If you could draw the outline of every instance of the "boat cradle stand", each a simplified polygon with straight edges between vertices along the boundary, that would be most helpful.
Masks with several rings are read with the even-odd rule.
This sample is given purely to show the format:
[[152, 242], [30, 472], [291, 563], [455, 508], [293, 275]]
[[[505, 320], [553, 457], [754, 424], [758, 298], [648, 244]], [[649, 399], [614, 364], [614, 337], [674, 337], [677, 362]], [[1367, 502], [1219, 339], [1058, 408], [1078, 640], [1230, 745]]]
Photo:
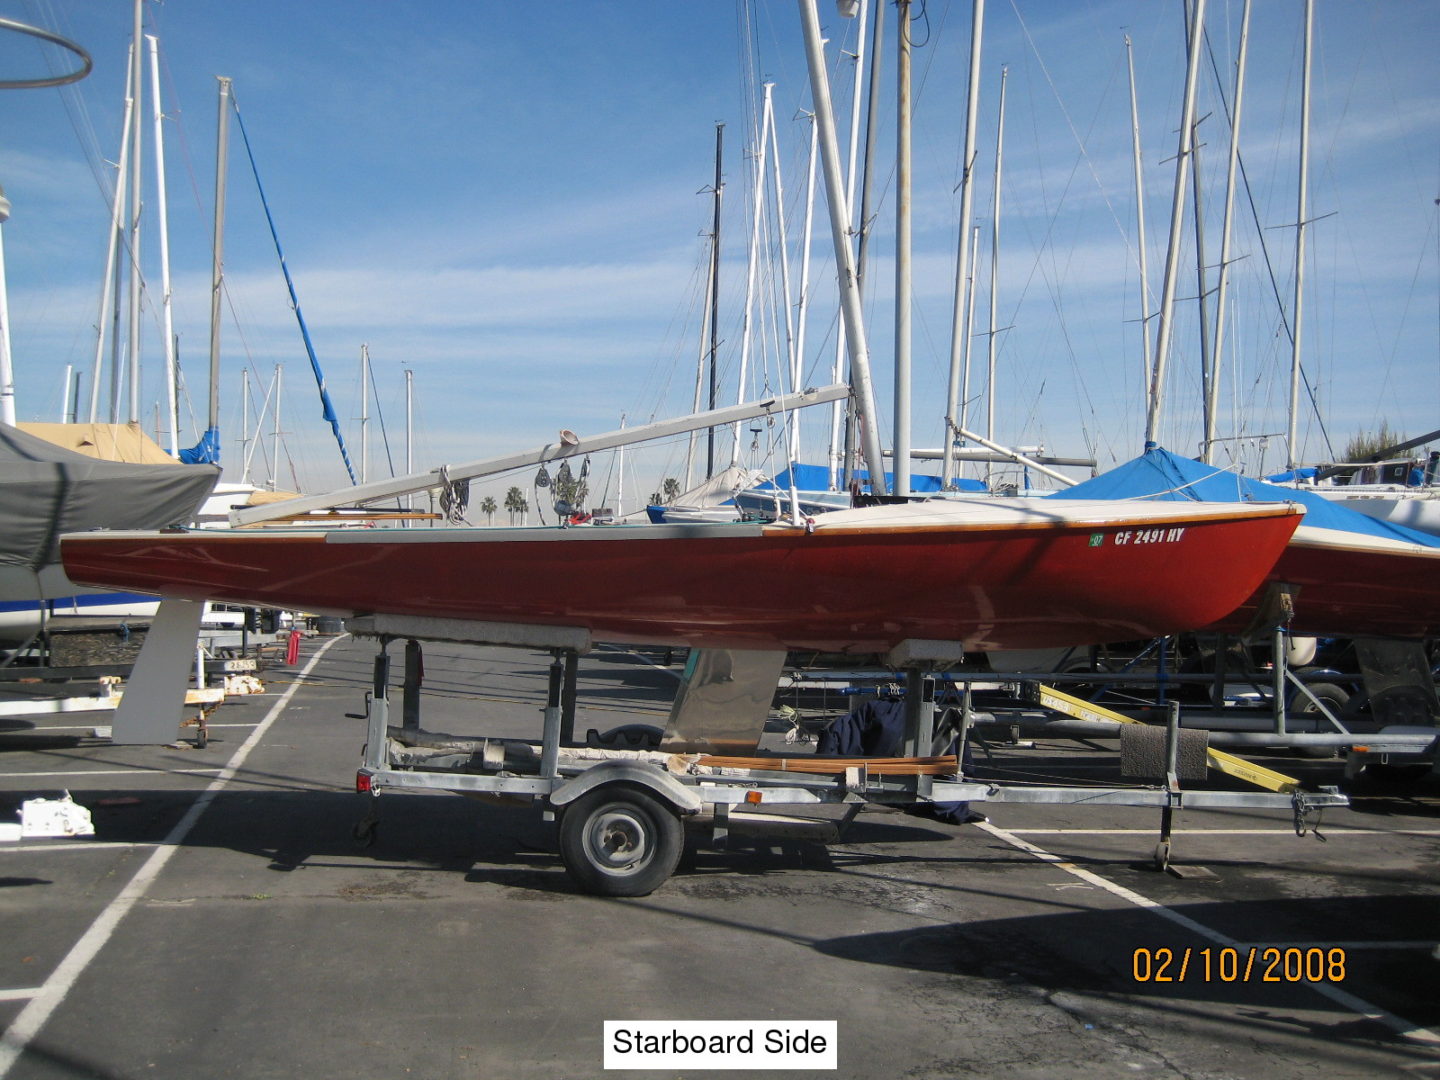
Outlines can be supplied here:
[[[540, 804], [547, 815], [558, 817], [559, 852], [568, 873], [583, 890], [612, 897], [650, 894], [674, 872], [684, 847], [684, 819], [710, 821], [715, 839], [762, 807], [881, 803], [894, 805], [995, 801], [1079, 805], [1292, 807], [1291, 795], [1122, 788], [1013, 787], [963, 779], [957, 756], [941, 776], [925, 768], [892, 770], [897, 759], [837, 762], [828, 772], [775, 771], [747, 758], [738, 766], [706, 767], [693, 756], [643, 750], [595, 750], [574, 742], [576, 664], [592, 645], [588, 630], [420, 617], [378, 615], [347, 620], [350, 633], [378, 640], [372, 689], [366, 694], [367, 737], [356, 790], [375, 797], [387, 790], [447, 791], [477, 797], [510, 797]], [[420, 726], [421, 640], [550, 651], [553, 658], [540, 742], [424, 732]], [[391, 644], [406, 641], [400, 725], [391, 725]], [[894, 656], [901, 667], [920, 670], [941, 659], [924, 652]], [[910, 731], [924, 753], [928, 713], [917, 694], [914, 707], [921, 729]], [[357, 841], [374, 837], [374, 810], [355, 827]], [[1345, 803], [1343, 796], [1320, 796], [1325, 805]]]

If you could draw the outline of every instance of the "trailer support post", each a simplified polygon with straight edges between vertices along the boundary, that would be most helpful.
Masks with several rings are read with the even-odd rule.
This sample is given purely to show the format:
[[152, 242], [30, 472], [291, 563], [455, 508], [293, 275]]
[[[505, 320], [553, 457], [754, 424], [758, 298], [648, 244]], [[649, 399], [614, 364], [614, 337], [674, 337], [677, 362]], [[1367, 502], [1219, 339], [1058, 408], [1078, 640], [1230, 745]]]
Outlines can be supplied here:
[[387, 745], [388, 741], [389, 708], [388, 693], [390, 658], [388, 651], [390, 639], [381, 637], [379, 650], [375, 657], [373, 671], [372, 698], [369, 713], [368, 737], [364, 757], [365, 767], [380, 770], [389, 766]]
[[423, 652], [419, 640], [412, 638], [407, 640], [405, 648], [405, 665], [402, 707], [402, 728], [409, 733], [419, 731], [420, 721], [420, 709], [419, 694], [423, 676]]
[[[555, 649], [552, 653], [552, 661], [550, 666], [546, 705], [543, 711], [543, 723], [540, 774], [544, 779], [555, 779], [558, 774], [559, 748], [562, 736], [563, 718], [562, 691], [567, 650]], [[570, 719], [573, 730], [573, 714]]]

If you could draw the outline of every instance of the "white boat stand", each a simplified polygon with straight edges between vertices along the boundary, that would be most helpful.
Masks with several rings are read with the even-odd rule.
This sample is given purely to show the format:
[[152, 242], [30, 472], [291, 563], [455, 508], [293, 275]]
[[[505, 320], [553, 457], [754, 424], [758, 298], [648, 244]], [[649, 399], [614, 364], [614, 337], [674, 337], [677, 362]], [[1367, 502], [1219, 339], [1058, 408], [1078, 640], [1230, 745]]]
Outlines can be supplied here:
[[[592, 647], [587, 630], [379, 615], [347, 620], [350, 633], [378, 640], [372, 689], [366, 694], [366, 719], [368, 736], [356, 782], [358, 792], [374, 797], [386, 791], [422, 790], [517, 797], [539, 803], [546, 816], [558, 818], [559, 850], [566, 869], [584, 891], [611, 896], [645, 896], [669, 878], [682, 856], [686, 822], [707, 827], [710, 842], [722, 845], [729, 831], [751, 826], [802, 829], [813, 839], [836, 835], [834, 821], [757, 814], [758, 809], [837, 803], [849, 806], [851, 817], [868, 803], [900, 805], [958, 802], [1021, 802], [1066, 805], [1157, 806], [1169, 815], [1182, 807], [1259, 807], [1292, 809], [1300, 830], [1307, 817], [1323, 807], [1348, 804], [1337, 792], [1275, 794], [1260, 792], [1181, 791], [1172, 774], [1164, 788], [1022, 787], [921, 775], [879, 775], [883, 760], [857, 763], [831, 774], [701, 765], [694, 757], [651, 750], [593, 749], [573, 740], [577, 658]], [[540, 742], [427, 732], [420, 725], [420, 642], [425, 640], [549, 650], [554, 656]], [[391, 644], [406, 641], [401, 725], [390, 724]], [[906, 666], [919, 670], [938, 657], [931, 643], [921, 643]], [[371, 841], [377, 824], [372, 806], [354, 830], [357, 841]]]

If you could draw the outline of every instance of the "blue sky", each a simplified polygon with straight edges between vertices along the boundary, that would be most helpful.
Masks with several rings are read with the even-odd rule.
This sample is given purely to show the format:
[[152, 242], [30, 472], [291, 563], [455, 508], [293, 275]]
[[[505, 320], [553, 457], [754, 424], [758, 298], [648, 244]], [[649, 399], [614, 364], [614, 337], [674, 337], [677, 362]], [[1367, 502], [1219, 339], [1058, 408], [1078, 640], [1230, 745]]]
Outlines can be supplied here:
[[[231, 77], [311, 333], [357, 458], [360, 346], [368, 344], [378, 388], [371, 412], [371, 479], [387, 474], [377, 408], [398, 466], [403, 463], [404, 369], [414, 371], [417, 468], [473, 460], [551, 442], [560, 427], [588, 435], [689, 412], [698, 349], [715, 122], [727, 124], [721, 314], [727, 402], [735, 399], [759, 85], [772, 80], [795, 285], [797, 289], [810, 99], [794, 2], [529, 4], [146, 0], [146, 22], [161, 40], [176, 327], [195, 415], [204, 420], [216, 74]], [[1133, 38], [1141, 111], [1151, 293], [1160, 293], [1185, 55], [1178, 3], [989, 1], [974, 210], [982, 228], [978, 327], [987, 325], [993, 150], [1000, 65], [1009, 66], [1000, 234], [996, 433], [1000, 440], [1112, 464], [1139, 453], [1145, 428], [1124, 34]], [[1435, 197], [1440, 194], [1440, 6], [1399, 0], [1317, 2], [1304, 360], [1320, 408], [1301, 419], [1302, 457], [1327, 458], [1322, 425], [1334, 447], [1382, 422], [1413, 436], [1440, 427], [1440, 322]], [[58, 419], [65, 364], [91, 372], [108, 215], [109, 167], [119, 151], [129, 0], [0, 0], [0, 15], [59, 31], [91, 51], [96, 70], [72, 89], [0, 90], [0, 182], [14, 206], [4, 239], [19, 417]], [[1300, 2], [1265, 0], [1253, 16], [1241, 145], [1260, 229], [1247, 208], [1237, 229], [1220, 424], [1230, 451], [1254, 469], [1283, 466], [1289, 354], [1274, 290], [1291, 305], [1300, 73]], [[949, 347], [970, 2], [916, 4], [914, 445], [939, 445]], [[315, 492], [343, 483], [237, 132], [232, 130], [221, 414], [228, 476], [238, 478], [242, 369], [251, 369], [259, 396], [283, 363], [284, 484]], [[887, 77], [867, 318], [888, 440], [893, 346], [893, 79]], [[1162, 442], [1193, 454], [1199, 437], [1198, 326], [1192, 230], [1188, 224]], [[830, 382], [837, 294], [824, 213], [817, 208], [804, 381]], [[1200, 107], [1208, 262], [1216, 262], [1228, 130], [1207, 60]], [[147, 428], [160, 391], [159, 269], [153, 221], [141, 245], [148, 288], [142, 407]], [[680, 445], [629, 455], [627, 504], [681, 471]], [[844, 132], [855, 27], [821, 2]], [[1240, 2], [1210, 0], [1209, 38], [1229, 96]], [[0, 78], [67, 62], [55, 51], [0, 32]], [[774, 334], [758, 334], [751, 353], [772, 388], [782, 385]], [[821, 460], [827, 419], [805, 417], [806, 458]], [[775, 326], [777, 302], [757, 302], [755, 323]], [[778, 271], [768, 259], [764, 293], [778, 295]], [[1277, 279], [1264, 272], [1262, 235]], [[609, 460], [592, 465], [603, 489]]]

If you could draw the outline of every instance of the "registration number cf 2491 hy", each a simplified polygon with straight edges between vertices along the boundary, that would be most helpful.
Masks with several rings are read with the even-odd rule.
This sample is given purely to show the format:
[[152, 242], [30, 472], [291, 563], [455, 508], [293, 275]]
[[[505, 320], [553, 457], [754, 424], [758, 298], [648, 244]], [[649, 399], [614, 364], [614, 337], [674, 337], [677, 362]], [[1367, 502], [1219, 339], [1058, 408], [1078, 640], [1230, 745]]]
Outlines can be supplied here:
[[[1185, 527], [1172, 527], [1168, 528], [1153, 528], [1126, 530], [1120, 530], [1113, 534], [1115, 546], [1120, 546], [1179, 542], [1186, 531]], [[1091, 538], [1091, 546], [1101, 546], [1103, 534], [1093, 534]]]

